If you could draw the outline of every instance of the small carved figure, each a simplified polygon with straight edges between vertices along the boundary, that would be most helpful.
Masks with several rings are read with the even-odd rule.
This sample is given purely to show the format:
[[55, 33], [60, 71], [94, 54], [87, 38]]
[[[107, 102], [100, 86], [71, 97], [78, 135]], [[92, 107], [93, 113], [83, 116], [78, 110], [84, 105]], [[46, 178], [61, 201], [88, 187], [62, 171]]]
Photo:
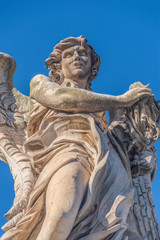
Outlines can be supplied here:
[[[85, 36], [66, 38], [56, 45], [53, 51], [45, 62], [46, 66], [50, 71], [49, 76], [37, 75], [30, 81], [30, 100], [13, 87], [12, 77], [16, 67], [15, 60], [6, 54], [0, 54], [0, 80], [1, 84], [0, 89], [1, 104], [0, 109], [0, 139], [1, 159], [9, 164], [15, 181], [15, 198], [13, 206], [5, 216], [10, 221], [2, 227], [6, 232], [1, 239], [6, 240], [76, 240], [81, 239], [85, 240], [152, 239], [160, 238], [151, 190], [151, 182], [154, 178], [156, 169], [156, 157], [154, 144], [159, 137], [160, 130], [158, 125], [160, 117], [160, 107], [151, 90], [140, 83], [134, 83], [124, 95], [115, 96], [93, 93], [91, 89], [91, 81], [97, 76], [100, 64], [100, 58], [96, 53], [92, 46], [88, 45]], [[110, 111], [110, 124], [108, 127], [105, 111]]]

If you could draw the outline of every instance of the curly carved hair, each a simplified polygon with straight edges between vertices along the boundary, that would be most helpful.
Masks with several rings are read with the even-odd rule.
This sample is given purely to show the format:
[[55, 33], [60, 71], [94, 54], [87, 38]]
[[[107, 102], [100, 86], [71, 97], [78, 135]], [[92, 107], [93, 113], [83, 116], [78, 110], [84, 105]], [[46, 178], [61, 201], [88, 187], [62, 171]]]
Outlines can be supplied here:
[[54, 47], [53, 51], [49, 56], [49, 58], [45, 60], [45, 67], [49, 69], [50, 70], [49, 75], [50, 78], [54, 80], [54, 82], [55, 82], [61, 85], [64, 79], [64, 75], [63, 75], [61, 62], [62, 58], [62, 53], [65, 49], [78, 45], [82, 46], [91, 52], [91, 73], [88, 79], [86, 88], [87, 90], [91, 90], [91, 83], [93, 79], [97, 77], [99, 68], [101, 63], [101, 61], [99, 55], [96, 53], [91, 45], [87, 44], [87, 39], [83, 36], [79, 36], [81, 37], [70, 37], [63, 40]]

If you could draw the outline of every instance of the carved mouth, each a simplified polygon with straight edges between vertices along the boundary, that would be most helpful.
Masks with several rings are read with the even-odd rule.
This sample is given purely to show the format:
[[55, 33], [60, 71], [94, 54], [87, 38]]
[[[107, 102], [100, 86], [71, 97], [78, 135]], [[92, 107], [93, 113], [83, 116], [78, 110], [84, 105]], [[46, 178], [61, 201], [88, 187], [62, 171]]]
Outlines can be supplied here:
[[74, 62], [74, 66], [78, 67], [76, 68], [81, 68], [82, 66], [83, 65], [79, 62]]

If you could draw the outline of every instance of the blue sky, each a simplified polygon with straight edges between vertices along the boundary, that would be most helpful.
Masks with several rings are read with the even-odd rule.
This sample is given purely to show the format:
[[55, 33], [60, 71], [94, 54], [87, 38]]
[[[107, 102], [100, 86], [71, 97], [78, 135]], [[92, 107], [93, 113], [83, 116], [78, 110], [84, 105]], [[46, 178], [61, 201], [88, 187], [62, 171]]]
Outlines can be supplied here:
[[[33, 76], [40, 73], [48, 76], [48, 71], [44, 66], [44, 61], [58, 42], [66, 37], [83, 35], [87, 37], [89, 44], [93, 45], [96, 51], [101, 57], [102, 62], [99, 73], [98, 78], [94, 80], [93, 87], [93, 91], [106, 94], [119, 95], [127, 91], [129, 87], [133, 82], [140, 81], [144, 84], [150, 83], [156, 99], [160, 99], [160, 17], [160, 1], [158, 0], [99, 0], [64, 1], [60, 0], [30, 1], [9, 1], [0, 1], [1, 12], [0, 17], [0, 31], [1, 35], [0, 40], [0, 51], [7, 53], [14, 57], [17, 63], [17, 69], [14, 78], [14, 85], [24, 94], [29, 95], [29, 82]], [[7, 166], [4, 163], [0, 163], [0, 204], [1, 208], [0, 215], [0, 225], [4, 225], [5, 221], [2, 215], [11, 207], [14, 195], [12, 178]], [[153, 184], [153, 192], [158, 218], [160, 224], [160, 196], [159, 192], [160, 184], [160, 142], [156, 144], [158, 159], [158, 166], [157, 177]], [[2, 231], [0, 232], [1, 237]]]

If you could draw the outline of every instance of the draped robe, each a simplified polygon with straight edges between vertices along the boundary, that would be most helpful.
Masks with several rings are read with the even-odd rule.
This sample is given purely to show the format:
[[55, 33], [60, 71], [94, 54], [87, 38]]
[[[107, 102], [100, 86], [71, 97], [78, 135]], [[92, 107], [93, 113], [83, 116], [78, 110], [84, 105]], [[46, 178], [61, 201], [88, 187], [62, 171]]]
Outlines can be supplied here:
[[90, 175], [90, 179], [88, 184], [87, 189], [79, 210], [71, 232], [66, 240], [77, 240], [81, 239], [86, 240], [130, 240], [141, 239], [136, 230], [135, 222], [132, 210], [134, 195], [134, 190], [131, 183], [131, 176], [128, 170], [129, 169], [127, 156], [121, 154], [114, 148], [106, 134], [106, 123], [104, 113], [95, 114], [75, 113], [68, 113], [48, 108], [41, 105], [35, 101], [34, 108], [31, 114], [30, 120], [28, 124], [28, 138], [25, 144], [26, 151], [32, 161], [35, 170], [37, 174], [33, 191], [32, 191], [26, 208], [23, 216], [13, 228], [3, 235], [2, 240], [36, 240], [45, 216], [45, 196], [48, 184], [53, 175], [61, 168], [74, 160], [78, 161], [86, 168]]

